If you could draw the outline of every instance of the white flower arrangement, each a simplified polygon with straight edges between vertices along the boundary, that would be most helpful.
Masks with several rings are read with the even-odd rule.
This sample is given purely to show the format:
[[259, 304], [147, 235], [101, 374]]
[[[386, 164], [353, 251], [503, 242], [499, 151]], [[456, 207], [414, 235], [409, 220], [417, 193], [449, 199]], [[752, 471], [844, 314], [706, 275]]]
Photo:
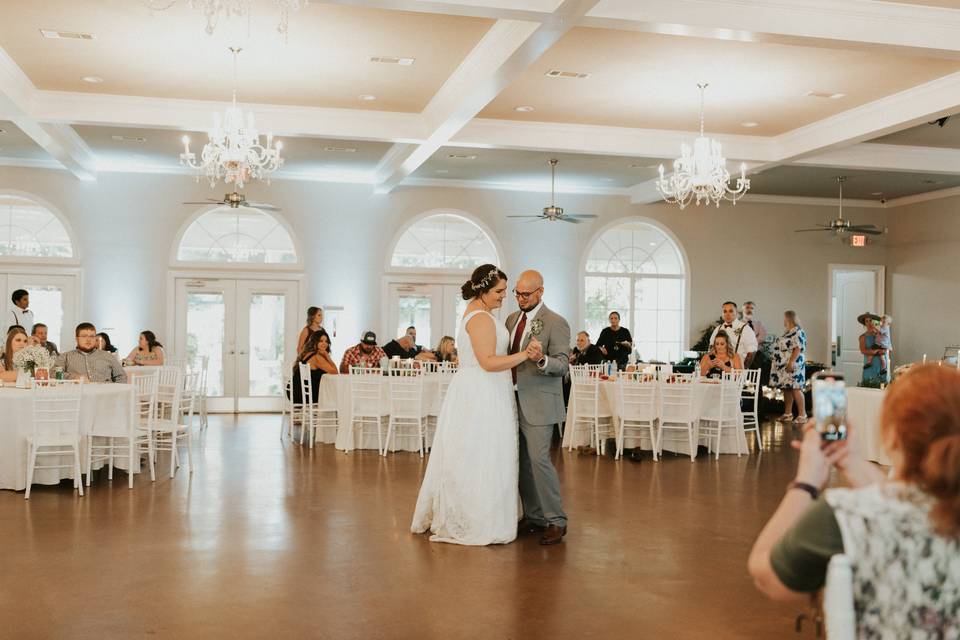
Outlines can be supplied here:
[[15, 369], [22, 370], [34, 375], [37, 368], [46, 368], [48, 369], [54, 365], [54, 359], [47, 350], [47, 349], [38, 345], [34, 345], [25, 347], [16, 353], [13, 358], [13, 364]]
[[538, 318], [532, 321], [531, 328], [531, 334], [534, 336], [539, 336], [543, 328], [543, 321]]

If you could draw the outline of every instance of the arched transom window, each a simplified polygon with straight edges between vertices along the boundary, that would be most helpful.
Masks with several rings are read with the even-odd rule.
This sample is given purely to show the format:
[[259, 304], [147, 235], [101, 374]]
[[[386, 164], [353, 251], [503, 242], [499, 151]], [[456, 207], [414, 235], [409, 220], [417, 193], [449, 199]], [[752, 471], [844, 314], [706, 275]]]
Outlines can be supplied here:
[[394, 249], [391, 260], [391, 267], [423, 269], [461, 270], [468, 271], [482, 264], [489, 263], [498, 264], [497, 252], [490, 238], [479, 226], [462, 216], [444, 213], [428, 216], [412, 224], [400, 237]]
[[68, 232], [58, 217], [44, 206], [32, 200], [14, 195], [0, 194], [0, 256], [70, 258], [74, 257], [74, 249]]
[[668, 235], [652, 224], [640, 221], [630, 221], [611, 228], [602, 234], [589, 249], [584, 276], [586, 330], [595, 342], [601, 330], [609, 324], [608, 315], [612, 310], [621, 313], [621, 324], [631, 331], [635, 348], [643, 360], [675, 361], [685, 347], [685, 311], [686, 273], [680, 249]]
[[234, 208], [224, 206], [205, 213], [195, 220], [185, 231], [178, 247], [177, 260], [185, 262], [200, 262], [282, 264], [293, 264], [297, 262], [296, 248], [286, 228], [274, 217], [260, 210], [248, 207]]

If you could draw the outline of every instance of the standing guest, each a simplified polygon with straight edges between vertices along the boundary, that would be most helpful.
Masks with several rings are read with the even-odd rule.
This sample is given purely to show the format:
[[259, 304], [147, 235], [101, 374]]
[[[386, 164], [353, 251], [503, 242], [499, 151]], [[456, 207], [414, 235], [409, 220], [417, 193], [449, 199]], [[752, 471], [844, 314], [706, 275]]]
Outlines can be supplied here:
[[[888, 388], [881, 413], [882, 437], [894, 463], [889, 474], [865, 459], [856, 428], [849, 430], [847, 440], [825, 443], [810, 424], [804, 434], [795, 479], [753, 546], [747, 567], [756, 587], [771, 600], [799, 603], [824, 586], [831, 556], [844, 553], [851, 559], [852, 595], [857, 638], [943, 639], [960, 637], [960, 373], [950, 368], [924, 364], [900, 378]], [[833, 466], [841, 471], [847, 487], [824, 490]]]
[[458, 357], [454, 338], [450, 336], [443, 336], [440, 341], [434, 353], [437, 362], [449, 362], [454, 364], [458, 364]]
[[95, 326], [91, 323], [85, 322], [77, 325], [75, 333], [77, 344], [76, 349], [62, 353], [56, 358], [55, 366], [63, 368], [68, 378], [73, 379], [79, 379], [95, 383], [112, 382], [125, 383], [127, 378], [119, 361], [112, 354], [97, 348], [98, 338]]
[[307, 309], [307, 319], [306, 324], [300, 333], [298, 338], [297, 353], [301, 352], [308, 337], [314, 332], [319, 330], [322, 326], [324, 315], [323, 308], [312, 306]]
[[350, 348], [345, 352], [340, 365], [340, 373], [348, 374], [350, 366], [379, 367], [382, 359], [386, 358], [386, 354], [377, 344], [377, 339], [376, 334], [372, 331], [367, 331], [363, 336], [362, 340], [356, 345]]
[[27, 332], [31, 332], [34, 322], [34, 316], [32, 311], [28, 309], [29, 303], [29, 293], [24, 289], [18, 289], [13, 292], [11, 298], [13, 305], [7, 315], [7, 328], [18, 325]]
[[800, 324], [795, 311], [789, 310], [784, 313], [784, 333], [775, 341], [773, 364], [770, 375], [770, 387], [781, 389], [784, 397], [785, 411], [779, 420], [786, 422], [793, 420], [793, 407], [795, 403], [798, 411], [797, 422], [805, 423], [807, 419], [803, 390], [805, 386], [805, 358], [806, 336]]
[[863, 368], [862, 381], [865, 382], [878, 379], [882, 377], [880, 356], [884, 355], [884, 350], [876, 345], [879, 330], [876, 324], [880, 319], [880, 317], [868, 312], [858, 316], [857, 321], [865, 327], [865, 331], [859, 338], [859, 347], [862, 354], [864, 363]]
[[124, 362], [137, 366], [160, 366], [164, 364], [165, 356], [162, 344], [158, 342], [154, 333], [150, 329], [140, 333], [138, 345], [128, 355]]
[[742, 361], [739, 355], [731, 348], [729, 335], [723, 330], [716, 333], [709, 351], [703, 357], [700, 364], [701, 371], [705, 377], [721, 377], [722, 373], [743, 369]]
[[60, 354], [57, 346], [54, 342], [48, 340], [48, 326], [42, 323], [37, 323], [33, 325], [32, 334], [38, 345], [44, 347], [49, 352], [51, 356], [56, 356]]
[[752, 301], [748, 301], [743, 303], [742, 319], [754, 332], [759, 345], [763, 343], [768, 333], [764, 325], [756, 315], [756, 304]]
[[100, 350], [112, 354], [116, 354], [118, 350], [112, 343], [108, 333], [102, 332], [97, 334], [97, 345]]
[[711, 345], [720, 329], [726, 332], [732, 344], [732, 350], [738, 355], [746, 368], [750, 368], [754, 355], [759, 347], [755, 331], [745, 322], [737, 318], [737, 305], [730, 300], [722, 304], [722, 322], [716, 327], [711, 335], [710, 341]]
[[594, 365], [601, 364], [603, 360], [603, 355], [598, 347], [591, 343], [589, 335], [586, 331], [580, 331], [577, 335], [576, 342], [576, 346], [571, 352], [570, 365]]
[[[307, 364], [310, 369], [312, 396], [315, 404], [318, 400], [319, 388], [322, 376], [326, 374], [338, 374], [338, 369], [332, 358], [330, 351], [331, 344], [330, 337], [324, 329], [321, 328], [311, 333], [298, 356], [298, 363]], [[293, 376], [293, 401], [298, 404], [303, 403], [301, 379], [298, 365], [294, 365]]]
[[18, 326], [14, 326], [8, 331], [4, 351], [0, 360], [0, 380], [7, 382], [17, 381], [17, 372], [14, 367], [13, 360], [14, 355], [29, 343], [29, 339], [23, 328]]
[[888, 373], [890, 366], [889, 360], [892, 349], [891, 331], [892, 318], [888, 315], [882, 315], [877, 330], [874, 346], [884, 351], [880, 356], [873, 356], [874, 359], [879, 358], [880, 362], [880, 375], [885, 378], [889, 378]]
[[633, 346], [631, 333], [627, 328], [620, 325], [620, 314], [616, 310], [609, 314], [610, 326], [602, 330], [598, 338], [597, 345], [605, 360], [611, 360], [616, 362], [619, 369], [624, 369], [626, 365]]

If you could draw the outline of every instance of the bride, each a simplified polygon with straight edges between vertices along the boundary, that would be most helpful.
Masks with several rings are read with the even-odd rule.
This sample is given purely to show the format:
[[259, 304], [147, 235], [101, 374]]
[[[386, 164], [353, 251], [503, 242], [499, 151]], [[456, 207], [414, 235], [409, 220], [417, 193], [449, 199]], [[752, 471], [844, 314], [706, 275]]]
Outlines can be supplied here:
[[507, 276], [495, 265], [482, 265], [476, 269], [461, 290], [464, 299], [469, 301], [457, 339], [460, 363], [450, 385], [438, 418], [435, 438], [410, 529], [415, 533], [432, 532], [431, 541], [468, 545], [508, 544], [516, 538], [519, 505], [518, 482], [518, 430], [513, 386], [510, 371], [536, 352], [535, 338], [526, 351], [508, 356], [508, 331], [490, 312], [501, 307], [507, 288]]

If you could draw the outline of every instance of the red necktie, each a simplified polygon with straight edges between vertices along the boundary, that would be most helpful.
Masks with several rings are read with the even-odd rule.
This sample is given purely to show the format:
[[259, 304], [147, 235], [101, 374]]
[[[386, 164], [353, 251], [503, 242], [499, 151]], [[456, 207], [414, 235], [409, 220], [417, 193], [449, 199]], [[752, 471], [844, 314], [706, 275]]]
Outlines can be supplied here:
[[[526, 323], [526, 313], [522, 312], [521, 317], [515, 329], [515, 335], [510, 353], [514, 354], [519, 352]], [[513, 382], [515, 385], [517, 381], [517, 375], [516, 368], [512, 368], [511, 371]]]

